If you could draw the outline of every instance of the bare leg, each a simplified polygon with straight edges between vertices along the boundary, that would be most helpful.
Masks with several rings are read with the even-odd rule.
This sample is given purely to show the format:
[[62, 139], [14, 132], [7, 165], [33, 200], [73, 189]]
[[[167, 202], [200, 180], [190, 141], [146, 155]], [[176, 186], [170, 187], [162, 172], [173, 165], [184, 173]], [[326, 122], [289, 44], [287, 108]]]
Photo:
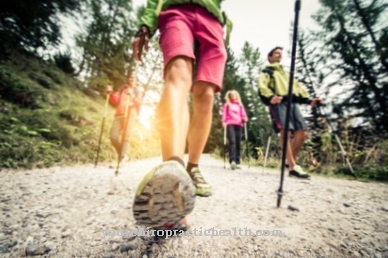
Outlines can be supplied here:
[[185, 57], [177, 57], [172, 60], [165, 69], [165, 79], [164, 90], [162, 94], [157, 113], [158, 119], [159, 129], [161, 140], [163, 162], [174, 156], [176, 156], [183, 159], [187, 135], [189, 120], [189, 113], [187, 101], [192, 82], [192, 59]]
[[182, 163], [182, 166], [178, 164], [180, 158], [182, 162], [186, 142], [189, 120], [189, 113], [187, 100], [192, 82], [192, 60], [185, 57], [178, 57], [171, 60], [165, 69], [165, 81], [164, 88], [158, 108], [157, 112], [158, 126], [161, 139], [162, 155], [163, 161], [167, 161], [174, 157], [175, 162], [163, 162], [157, 166], [149, 173], [144, 178], [137, 189], [133, 209], [135, 218], [138, 223], [153, 228], [173, 228], [184, 229], [188, 226], [184, 220], [177, 221], [182, 215], [186, 216], [193, 211], [195, 203], [197, 191], [196, 185], [193, 184], [193, 179], [188, 176]]
[[118, 157], [120, 156], [121, 144], [120, 140], [121, 130], [122, 119], [121, 116], [115, 116], [110, 130], [110, 140], [117, 153]]
[[294, 160], [296, 161], [297, 157], [298, 154], [300, 150], [303, 145], [304, 142], [307, 137], [307, 131], [305, 130], [297, 130], [299, 131], [294, 131], [294, 138], [293, 138], [291, 146]]
[[213, 106], [215, 90], [215, 86], [210, 83], [200, 81], [196, 83], [193, 87], [193, 117], [191, 122], [189, 131], [188, 135], [189, 151], [189, 162], [194, 164], [198, 164], [209, 135], [211, 127]]
[[[288, 139], [287, 148], [286, 157], [289, 167], [290, 170], [292, 170], [296, 164], [293, 153], [290, 138], [290, 134], [289, 132]], [[285, 134], [283, 129], [281, 130], [280, 131], [280, 145], [283, 149], [284, 139]]]

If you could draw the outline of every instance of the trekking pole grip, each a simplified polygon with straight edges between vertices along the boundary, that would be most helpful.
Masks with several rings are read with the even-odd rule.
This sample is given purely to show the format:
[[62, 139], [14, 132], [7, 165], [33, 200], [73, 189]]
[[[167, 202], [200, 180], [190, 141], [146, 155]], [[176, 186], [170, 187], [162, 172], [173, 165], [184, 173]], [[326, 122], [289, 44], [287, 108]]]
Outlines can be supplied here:
[[299, 12], [301, 8], [301, 0], [296, 0], [295, 5], [295, 12]]

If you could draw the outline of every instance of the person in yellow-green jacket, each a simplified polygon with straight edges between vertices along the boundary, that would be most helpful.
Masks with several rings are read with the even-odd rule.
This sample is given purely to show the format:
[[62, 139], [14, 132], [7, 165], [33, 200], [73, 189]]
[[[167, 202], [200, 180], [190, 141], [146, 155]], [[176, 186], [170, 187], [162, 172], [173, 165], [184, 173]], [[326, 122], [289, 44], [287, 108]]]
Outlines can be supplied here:
[[[164, 68], [164, 85], [157, 111], [157, 119], [161, 141], [162, 156], [163, 162], [151, 170], [144, 178], [137, 189], [133, 209], [135, 220], [140, 224], [154, 228], [186, 228], [185, 216], [193, 210], [196, 196], [207, 197], [212, 195], [213, 189], [205, 180], [199, 169], [199, 162], [211, 129], [214, 95], [221, 90], [223, 77], [227, 55], [225, 46], [228, 41], [232, 25], [221, 10], [221, 0], [148, 0], [144, 13], [140, 20], [140, 28], [132, 44], [134, 58], [140, 61], [143, 48], [148, 51], [149, 39], [159, 30], [159, 45], [163, 54]], [[188, 103], [189, 94], [192, 94], [193, 114], [190, 122]], [[188, 161], [186, 167], [183, 160], [186, 146], [186, 139], [188, 143]], [[224, 27], [226, 27], [226, 39], [224, 39]]]
[[[289, 80], [289, 73], [285, 71], [283, 67], [280, 63], [282, 59], [282, 47], [276, 47], [268, 53], [268, 59], [269, 63], [260, 75], [258, 83], [259, 89], [259, 95], [264, 103], [269, 106], [269, 111], [272, 121], [273, 127], [276, 133], [280, 133], [280, 146], [283, 147], [283, 139], [285, 134], [284, 130], [287, 110], [287, 100]], [[311, 176], [304, 171], [301, 166], [296, 163], [297, 156], [307, 136], [307, 125], [299, 109], [298, 104], [308, 104], [312, 106], [323, 104], [323, 100], [320, 98], [310, 98], [308, 92], [301, 86], [297, 80], [294, 80], [292, 102], [290, 112], [290, 120], [289, 127], [293, 137], [292, 141], [289, 140], [286, 155], [287, 162], [286, 166], [288, 167], [290, 176], [305, 179], [309, 179]], [[289, 139], [291, 138], [291, 133], [289, 133]]]

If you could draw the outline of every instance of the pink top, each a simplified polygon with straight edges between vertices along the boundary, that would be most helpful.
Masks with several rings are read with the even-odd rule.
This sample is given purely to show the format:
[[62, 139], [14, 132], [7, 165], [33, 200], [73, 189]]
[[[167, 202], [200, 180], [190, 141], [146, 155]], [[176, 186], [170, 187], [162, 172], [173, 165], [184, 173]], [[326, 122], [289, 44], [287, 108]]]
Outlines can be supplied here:
[[240, 106], [238, 102], [236, 100], [232, 100], [229, 106], [226, 102], [223, 106], [222, 117], [222, 122], [227, 124], [228, 125], [238, 125], [243, 126], [243, 119], [247, 117], [245, 109], [243, 105]]

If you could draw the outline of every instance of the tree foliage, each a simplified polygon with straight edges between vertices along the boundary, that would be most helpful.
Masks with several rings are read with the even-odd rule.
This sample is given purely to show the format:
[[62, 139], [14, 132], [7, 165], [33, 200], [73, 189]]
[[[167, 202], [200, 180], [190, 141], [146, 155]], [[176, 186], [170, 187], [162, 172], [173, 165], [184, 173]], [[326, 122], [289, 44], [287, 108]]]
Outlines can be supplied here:
[[352, 162], [362, 164], [368, 161], [370, 157], [370, 149], [379, 149], [379, 137], [384, 137], [388, 129], [386, 108], [388, 104], [387, 53], [387, 21], [384, 16], [387, 10], [387, 3], [379, 0], [347, 0], [343, 1], [321, 0], [321, 8], [313, 17], [318, 25], [317, 29], [303, 30], [299, 33], [296, 73], [298, 78], [308, 89], [312, 96], [320, 96], [324, 98], [327, 104], [324, 108], [328, 117], [323, 116], [319, 109], [315, 108], [311, 109], [311, 115], [307, 117], [310, 124], [312, 138], [311, 153], [327, 164], [342, 161], [342, 156], [338, 144], [330, 133], [331, 129], [327, 119], [332, 123], [334, 132], [340, 136], [341, 142]]
[[87, 1], [83, 9], [84, 15], [89, 18], [85, 20], [85, 31], [76, 36], [76, 44], [82, 53], [82, 57], [78, 65], [79, 69], [76, 74], [81, 76], [88, 82], [88, 87], [103, 93], [105, 85], [111, 84], [119, 86], [125, 83], [125, 79], [133, 67], [131, 67], [131, 53], [130, 53], [132, 38], [135, 31], [135, 27], [132, 8], [130, 2], [125, 0], [98, 0], [96, 1]]
[[0, 10], [0, 52], [3, 58], [7, 57], [7, 53], [11, 50], [17, 49], [30, 52], [35, 53], [40, 49], [46, 49], [51, 45], [57, 46], [60, 42], [61, 37], [59, 20], [57, 15], [60, 13], [70, 13], [78, 9], [83, 0], [37, 0], [33, 1], [25, 0], [17, 0], [15, 1], [9, 1], [5, 4], [2, 0], [2, 6]]
[[244, 82], [243, 86], [240, 90], [243, 102], [245, 103], [247, 112], [250, 120], [249, 126], [250, 138], [252, 139], [252, 143], [256, 146], [264, 146], [264, 141], [271, 133], [271, 128], [270, 121], [267, 109], [258, 96], [258, 86], [257, 81], [264, 63], [261, 59], [261, 54], [258, 48], [255, 48], [249, 43], [245, 41], [239, 61], [240, 65], [238, 73], [243, 78]]
[[326, 96], [332, 100], [333, 110], [340, 117], [349, 116], [354, 118], [352, 123], [356, 126], [363, 123], [368, 124], [378, 133], [387, 132], [388, 128], [387, 120], [388, 116], [386, 111], [388, 103], [388, 80], [386, 75], [388, 71], [386, 52], [386, 33], [387, 21], [383, 18], [388, 6], [384, 1], [376, 0], [349, 0], [343, 1], [321, 0], [321, 8], [314, 18], [319, 26], [317, 30], [310, 32], [310, 36], [301, 37], [305, 44], [300, 42], [300, 70], [310, 86], [314, 85], [322, 89], [327, 89]]

